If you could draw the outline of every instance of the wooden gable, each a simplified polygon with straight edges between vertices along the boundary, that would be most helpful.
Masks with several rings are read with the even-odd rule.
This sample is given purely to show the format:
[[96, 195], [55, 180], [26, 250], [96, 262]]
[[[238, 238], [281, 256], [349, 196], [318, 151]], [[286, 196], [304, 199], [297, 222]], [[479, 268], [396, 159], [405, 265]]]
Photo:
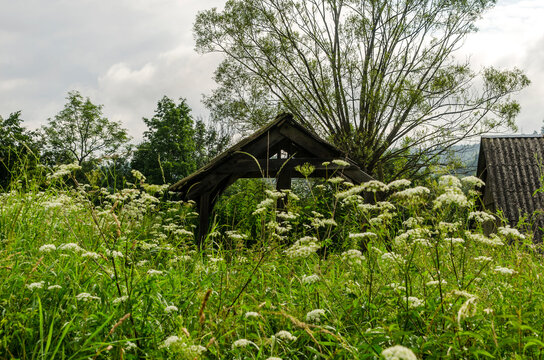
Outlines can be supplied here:
[[[240, 178], [277, 178], [277, 189], [290, 189], [291, 178], [302, 176], [294, 167], [308, 163], [316, 168], [310, 177], [317, 177], [326, 178], [336, 170], [342, 169], [341, 175], [347, 180], [356, 184], [373, 179], [364, 172], [340, 150], [314, 134], [293, 119], [292, 114], [280, 114], [276, 119], [222, 153], [201, 169], [172, 185], [169, 190], [180, 193], [183, 199], [196, 201], [200, 210], [200, 241], [206, 232], [209, 224], [209, 219], [213, 206], [223, 191], [230, 185]], [[340, 167], [332, 163], [336, 159], [346, 160], [350, 165], [346, 167]], [[332, 162], [328, 166], [323, 165], [324, 162]]]

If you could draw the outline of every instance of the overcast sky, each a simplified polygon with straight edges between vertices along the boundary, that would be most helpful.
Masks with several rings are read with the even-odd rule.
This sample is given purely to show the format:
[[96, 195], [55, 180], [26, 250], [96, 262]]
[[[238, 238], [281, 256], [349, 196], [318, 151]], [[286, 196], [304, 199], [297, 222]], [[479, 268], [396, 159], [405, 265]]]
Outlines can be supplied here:
[[[0, 0], [0, 115], [4, 117], [20, 109], [27, 128], [37, 128], [62, 109], [68, 91], [77, 90], [97, 104], [103, 104], [105, 116], [113, 120], [120, 120], [136, 140], [140, 139], [145, 128], [142, 118], [152, 116], [158, 100], [164, 95], [174, 98], [186, 97], [194, 115], [206, 117], [206, 111], [200, 101], [202, 96], [215, 86], [211, 76], [221, 58], [217, 55], [198, 55], [194, 50], [194, 43], [191, 29], [197, 12], [214, 7], [222, 7], [224, 0]], [[523, 69], [532, 81], [532, 85], [517, 96], [522, 106], [522, 112], [518, 119], [521, 133], [530, 133], [540, 128], [544, 117], [544, 0], [498, 0], [497, 5], [478, 24], [480, 32], [468, 38], [459, 56], [469, 56], [474, 69], [490, 65], [505, 68], [517, 67]]]

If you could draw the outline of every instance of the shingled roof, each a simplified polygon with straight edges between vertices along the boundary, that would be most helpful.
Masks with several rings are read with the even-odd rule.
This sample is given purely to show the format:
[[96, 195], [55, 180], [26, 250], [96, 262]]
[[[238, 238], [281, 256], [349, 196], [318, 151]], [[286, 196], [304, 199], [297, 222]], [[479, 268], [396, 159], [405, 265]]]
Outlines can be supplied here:
[[541, 187], [540, 181], [542, 164], [544, 163], [544, 138], [540, 135], [518, 135], [516, 136], [490, 136], [482, 137], [480, 147], [477, 174], [486, 184], [483, 190], [483, 203], [484, 207], [493, 211], [501, 210], [511, 226], [517, 225], [520, 217], [526, 214], [530, 216], [529, 220], [534, 222], [533, 230], [537, 238], [541, 238], [542, 232], [538, 228], [544, 227], [544, 217], [539, 212], [544, 210], [544, 193], [533, 194]]

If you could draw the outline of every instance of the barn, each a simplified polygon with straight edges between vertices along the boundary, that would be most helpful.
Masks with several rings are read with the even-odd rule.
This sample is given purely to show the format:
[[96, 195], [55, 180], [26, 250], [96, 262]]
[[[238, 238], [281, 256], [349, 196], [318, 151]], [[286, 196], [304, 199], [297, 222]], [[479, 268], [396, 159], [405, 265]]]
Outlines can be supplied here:
[[544, 138], [540, 135], [511, 135], [509, 136], [484, 136], [481, 140], [477, 171], [477, 175], [485, 182], [485, 186], [482, 190], [482, 204], [484, 208], [493, 211], [501, 211], [504, 217], [512, 227], [516, 226], [522, 217], [532, 224], [530, 229], [527, 224], [526, 231], [534, 233], [536, 241], [541, 242], [544, 225], [544, 193], [538, 191], [541, 187], [544, 174]]

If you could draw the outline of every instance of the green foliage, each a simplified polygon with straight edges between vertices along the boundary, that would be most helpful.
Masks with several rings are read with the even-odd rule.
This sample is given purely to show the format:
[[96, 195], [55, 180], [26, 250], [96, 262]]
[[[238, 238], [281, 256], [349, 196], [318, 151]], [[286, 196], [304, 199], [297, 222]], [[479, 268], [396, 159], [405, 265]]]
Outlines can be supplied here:
[[[412, 186], [408, 180], [385, 184], [373, 181], [354, 187], [332, 173], [328, 181], [316, 184], [302, 182], [304, 190], [277, 192], [256, 183], [247, 184], [251, 204], [244, 214], [261, 227], [255, 235], [249, 227], [217, 225], [203, 252], [194, 251], [194, 225], [198, 220], [192, 203], [158, 201], [166, 187], [147, 184], [139, 173], [134, 186], [114, 192], [91, 185], [73, 186], [73, 172], [77, 165], [60, 166], [35, 178], [34, 186], [0, 195], [0, 358], [36, 359], [79, 358], [270, 359], [375, 359], [380, 357], [409, 359], [476, 358], [542, 358], [544, 321], [541, 246], [532, 244], [532, 236], [508, 227], [498, 227], [498, 234], [484, 235], [483, 227], [494, 217], [475, 208], [477, 178], [431, 177], [426, 187]], [[277, 199], [288, 199], [286, 209], [276, 209]], [[238, 246], [225, 250], [222, 239], [228, 239]]]
[[214, 156], [223, 150], [228, 142], [228, 138], [212, 127], [207, 128], [201, 120], [194, 121], [191, 115], [191, 110], [184, 99], [180, 99], [178, 105], [171, 99], [165, 96], [158, 102], [154, 117], [143, 119], [148, 128], [144, 135], [144, 141], [137, 148], [132, 161], [132, 167], [140, 171], [153, 183], [171, 183], [188, 175], [205, 164]]
[[42, 127], [42, 140], [43, 152], [42, 159], [47, 163], [56, 164], [76, 162], [80, 165], [89, 164], [95, 162], [100, 158], [118, 155], [123, 152], [130, 138], [119, 122], [111, 121], [104, 117], [102, 113], [102, 105], [94, 105], [88, 97], [84, 99], [78, 91], [71, 91], [66, 98], [67, 102], [62, 110], [53, 118], [48, 119], [48, 124]]
[[0, 188], [5, 188], [11, 183], [14, 178], [13, 173], [17, 172], [17, 168], [22, 168], [29, 169], [34, 167], [37, 163], [37, 146], [35, 138], [35, 132], [26, 130], [22, 125], [21, 111], [12, 113], [4, 120], [0, 115]]
[[[242, 131], [257, 128], [279, 111], [288, 111], [319, 134], [329, 138], [366, 171], [381, 179], [396, 178], [416, 174], [461, 140], [475, 138], [487, 132], [515, 129], [515, 119], [520, 110], [519, 104], [510, 96], [530, 84], [528, 78], [518, 69], [509, 70], [485, 69], [479, 73], [472, 71], [468, 63], [459, 63], [453, 56], [467, 35], [475, 31], [474, 22], [495, 4], [495, 0], [437, 1], [390, 0], [362, 1], [327, 0], [229, 0], [222, 11], [215, 8], [199, 13], [194, 26], [197, 50], [201, 52], [218, 52], [225, 55], [225, 59], [216, 70], [215, 79], [219, 86], [205, 101], [214, 119], [228, 122]], [[410, 161], [401, 161], [408, 151], [411, 155]]]

